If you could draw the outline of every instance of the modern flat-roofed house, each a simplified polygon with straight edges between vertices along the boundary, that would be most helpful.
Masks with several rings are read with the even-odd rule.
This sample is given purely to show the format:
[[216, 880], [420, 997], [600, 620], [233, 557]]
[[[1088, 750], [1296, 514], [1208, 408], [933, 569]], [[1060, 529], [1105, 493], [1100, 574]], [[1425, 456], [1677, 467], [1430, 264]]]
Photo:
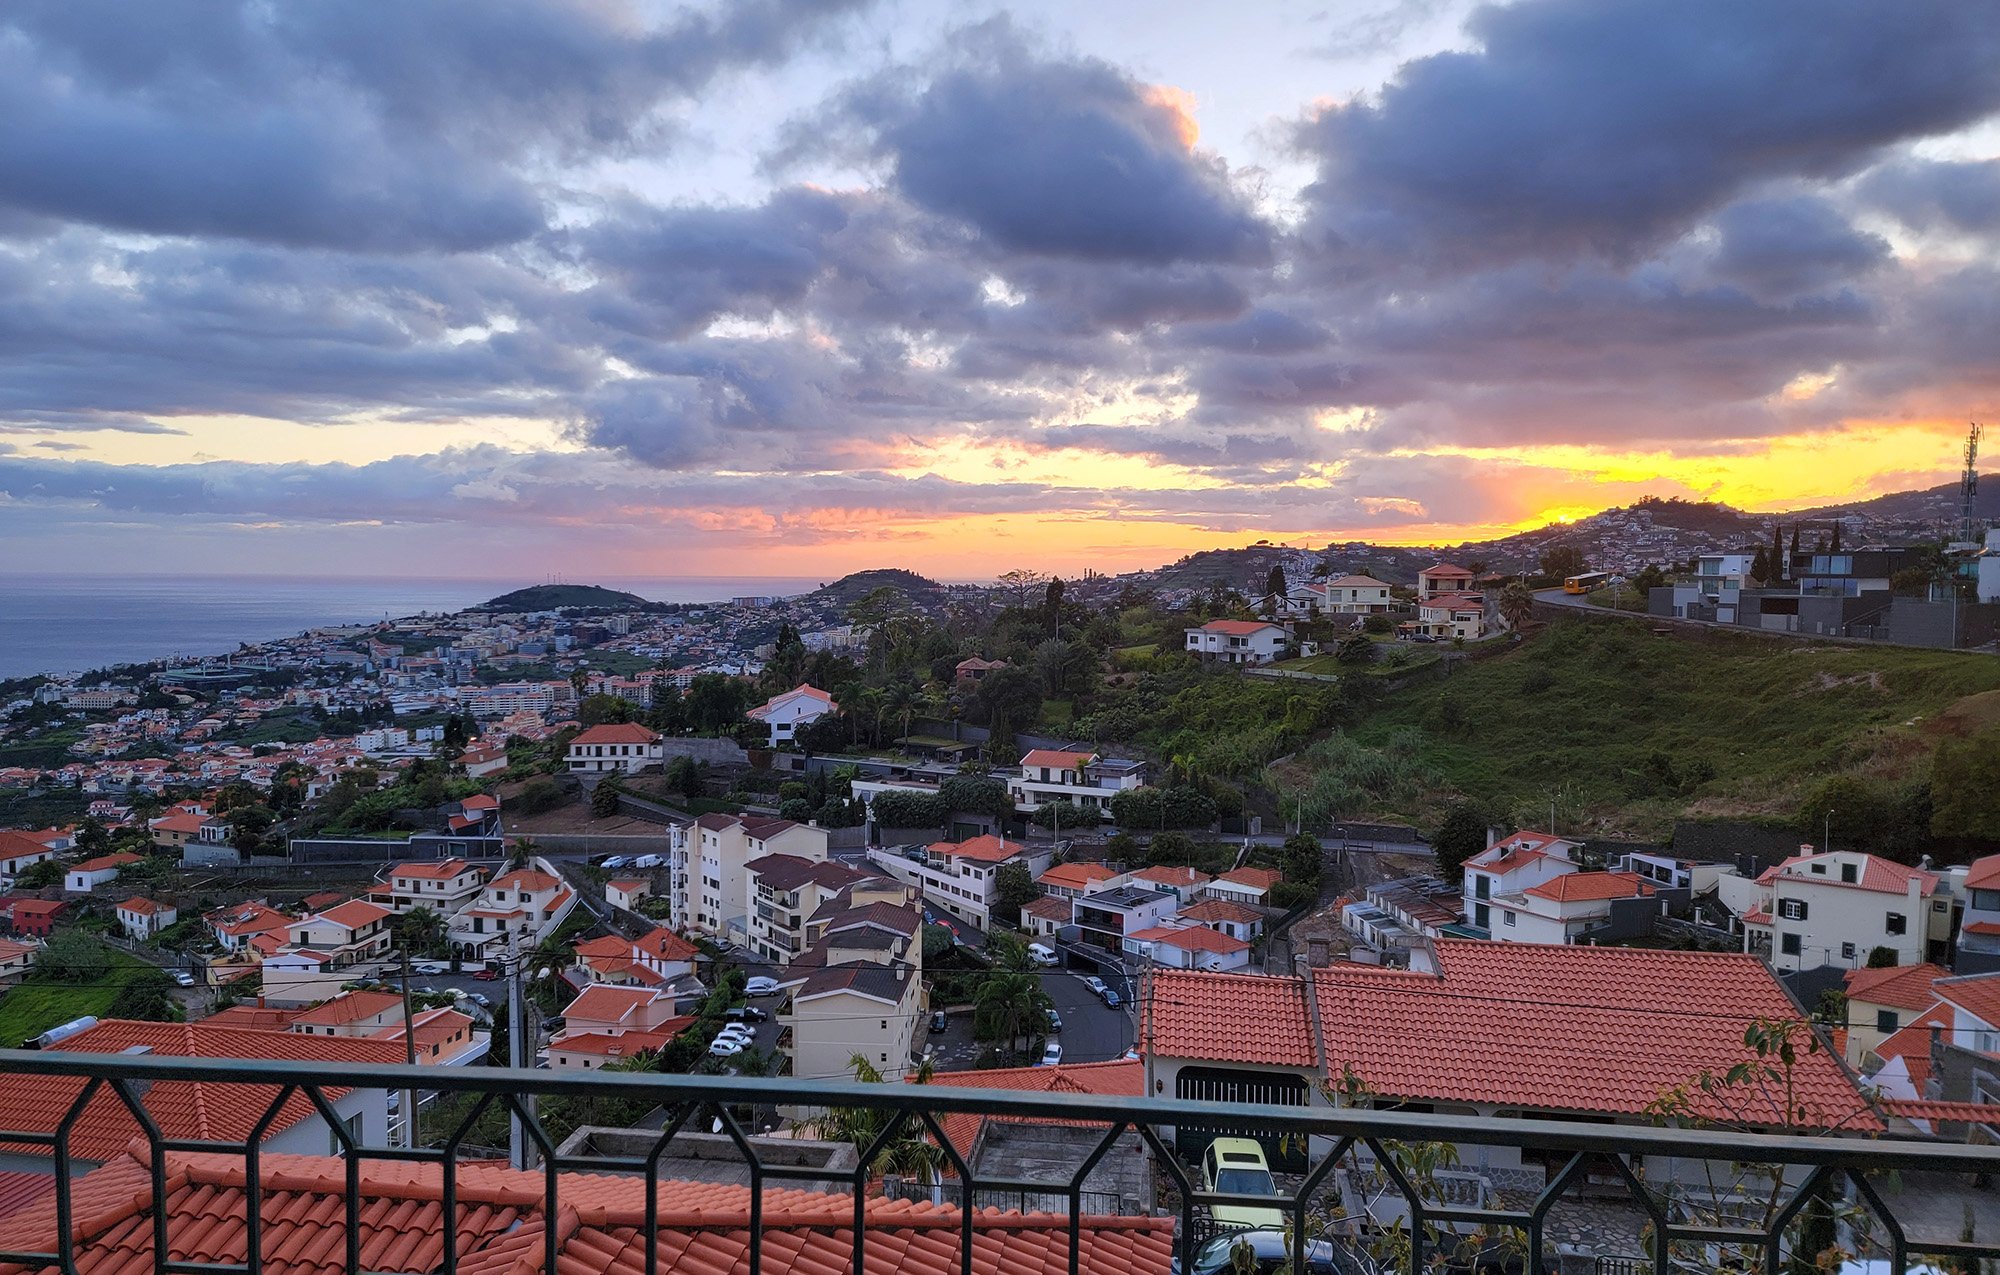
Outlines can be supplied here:
[[1017, 773], [1005, 776], [1009, 794], [1018, 809], [1030, 814], [1048, 802], [1067, 801], [1098, 817], [1107, 816], [1112, 798], [1118, 793], [1143, 787], [1146, 765], [1139, 760], [1104, 757], [1091, 750], [1037, 749], [1024, 754]]
[[1393, 585], [1365, 575], [1348, 575], [1325, 581], [1321, 587], [1321, 611], [1327, 614], [1358, 614], [1362, 615], [1386, 613], [1394, 608]]
[[660, 734], [638, 723], [607, 723], [587, 728], [572, 739], [565, 756], [569, 772], [583, 774], [616, 772], [635, 773], [662, 760], [664, 754]]
[[1273, 662], [1284, 650], [1289, 634], [1283, 626], [1271, 622], [1218, 619], [1186, 631], [1185, 650], [1203, 660], [1235, 664], [1265, 664]]

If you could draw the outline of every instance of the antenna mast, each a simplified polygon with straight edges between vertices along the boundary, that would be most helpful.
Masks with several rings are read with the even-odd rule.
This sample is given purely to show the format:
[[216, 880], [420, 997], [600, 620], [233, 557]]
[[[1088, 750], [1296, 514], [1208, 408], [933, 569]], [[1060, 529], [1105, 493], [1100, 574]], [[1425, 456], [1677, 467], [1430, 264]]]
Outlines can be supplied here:
[[1979, 443], [1984, 429], [1978, 422], [1970, 423], [1965, 451], [1965, 467], [1961, 482], [1961, 540], [1976, 546], [1983, 545], [1985, 532], [1976, 515], [1975, 502], [1978, 478], [1976, 465]]

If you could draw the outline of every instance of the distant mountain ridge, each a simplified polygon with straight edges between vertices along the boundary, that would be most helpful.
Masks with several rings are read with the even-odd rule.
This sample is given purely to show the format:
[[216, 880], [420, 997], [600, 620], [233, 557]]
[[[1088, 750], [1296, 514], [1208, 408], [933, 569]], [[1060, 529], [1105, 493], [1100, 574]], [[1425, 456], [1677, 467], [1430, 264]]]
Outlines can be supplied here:
[[898, 568], [876, 568], [851, 573], [806, 595], [803, 601], [844, 608], [882, 588], [894, 589], [918, 603], [941, 602], [945, 594], [945, 586], [918, 573]]
[[631, 609], [649, 607], [651, 603], [636, 594], [595, 585], [573, 584], [534, 585], [512, 591], [468, 609], [491, 612], [529, 612], [573, 608], [598, 608]]

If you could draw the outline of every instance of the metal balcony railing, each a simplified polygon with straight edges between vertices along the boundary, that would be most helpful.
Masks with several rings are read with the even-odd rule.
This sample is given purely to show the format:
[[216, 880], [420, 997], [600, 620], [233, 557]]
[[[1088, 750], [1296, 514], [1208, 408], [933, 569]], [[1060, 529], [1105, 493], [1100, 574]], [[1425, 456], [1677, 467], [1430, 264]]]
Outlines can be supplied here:
[[[482, 1067], [343, 1066], [336, 1075], [319, 1063], [0, 1050], [0, 1074], [73, 1078], [76, 1098], [33, 1128], [0, 1130], [0, 1148], [53, 1161], [54, 1249], [0, 1249], [0, 1263], [79, 1275], [92, 1237], [77, 1235], [79, 1166], [71, 1145], [88, 1103], [115, 1101], [141, 1129], [154, 1204], [169, 1199], [168, 1155], [204, 1153], [242, 1157], [246, 1261], [175, 1260], [166, 1208], [152, 1208], [151, 1258], [156, 1275], [259, 1275], [281, 1259], [264, 1251], [263, 1201], [281, 1188], [264, 1184], [265, 1131], [303, 1099], [326, 1124], [344, 1160], [344, 1275], [364, 1275], [362, 1211], [368, 1161], [437, 1165], [441, 1217], [458, 1218], [471, 1127], [488, 1109], [506, 1112], [541, 1159], [540, 1207], [523, 1209], [518, 1227], [539, 1232], [544, 1271], [558, 1271], [562, 1193], [569, 1174], [626, 1175], [644, 1179], [644, 1275], [661, 1275], [664, 1160], [692, 1121], [718, 1126], [741, 1155], [748, 1186], [748, 1247], [737, 1270], [764, 1275], [763, 1201], [767, 1187], [805, 1182], [842, 1188], [827, 1207], [846, 1222], [817, 1221], [848, 1236], [853, 1272], [865, 1271], [871, 1233], [897, 1226], [896, 1215], [872, 1222], [866, 1205], [883, 1187], [883, 1153], [907, 1138], [928, 1139], [945, 1167], [930, 1187], [894, 1187], [903, 1198], [943, 1201], [927, 1225], [955, 1235], [959, 1275], [972, 1275], [976, 1232], [994, 1226], [994, 1213], [955, 1209], [957, 1199], [1054, 1212], [1034, 1227], [1066, 1234], [1068, 1271], [1081, 1272], [1082, 1233], [1095, 1213], [1086, 1183], [1121, 1139], [1142, 1143], [1164, 1187], [1141, 1211], [1173, 1218], [1175, 1270], [1204, 1275], [1194, 1247], [1219, 1232], [1209, 1209], [1281, 1211], [1291, 1270], [1313, 1275], [1509, 1271], [1541, 1275], [1556, 1268], [1550, 1214], [1586, 1183], [1622, 1185], [1646, 1218], [1650, 1275], [1684, 1275], [1694, 1269], [1777, 1275], [1798, 1259], [1795, 1231], [1808, 1204], [1841, 1201], [1846, 1246], [1876, 1252], [1867, 1272], [1910, 1272], [1915, 1256], [1966, 1271], [2000, 1255], [2000, 1241], [1910, 1235], [1884, 1200], [1896, 1175], [1945, 1174], [1982, 1193], [1987, 1175], [2000, 1175], [2000, 1147], [1836, 1136], [1779, 1136], [1678, 1128], [1370, 1110], [1230, 1104], [1170, 1099], [730, 1076], [512, 1070]], [[1066, 1177], [1040, 1164], [1035, 1181], [978, 1173], [945, 1129], [962, 1115], [1029, 1128], [1101, 1129]], [[1208, 1192], [1177, 1144], [1187, 1129], [1307, 1146], [1306, 1169], [1277, 1196]], [[1545, 1182], [1514, 1207], [1470, 1207], [1461, 1191], [1432, 1192], [1413, 1146], [1519, 1149], [1553, 1166]], [[531, 1095], [657, 1105], [668, 1117], [658, 1131], [636, 1132], [645, 1154], [562, 1153], [536, 1116]], [[380, 1091], [466, 1095], [471, 1108], [434, 1145], [376, 1146], [361, 1139], [334, 1108], [343, 1093]], [[877, 1115], [858, 1137], [858, 1165], [836, 1169], [776, 1152], [744, 1114], [771, 1105]], [[181, 1081], [223, 1085], [258, 1117], [241, 1143], [168, 1137], [147, 1102], [160, 1086]], [[1658, 1164], [1773, 1166], [1771, 1208], [1746, 1208], [1739, 1179], [1716, 1216], [1667, 1196], [1647, 1172]], [[1400, 1205], [1401, 1241], [1368, 1232], [1366, 1219], [1318, 1212], [1358, 1156], [1378, 1166]], [[1517, 1237], [1519, 1262], [1490, 1266], [1485, 1248], [1464, 1256], [1465, 1236], [1477, 1247]], [[459, 1227], [443, 1225], [441, 1273], [458, 1269]], [[1166, 1275], [1164, 1260], [1131, 1268]]]

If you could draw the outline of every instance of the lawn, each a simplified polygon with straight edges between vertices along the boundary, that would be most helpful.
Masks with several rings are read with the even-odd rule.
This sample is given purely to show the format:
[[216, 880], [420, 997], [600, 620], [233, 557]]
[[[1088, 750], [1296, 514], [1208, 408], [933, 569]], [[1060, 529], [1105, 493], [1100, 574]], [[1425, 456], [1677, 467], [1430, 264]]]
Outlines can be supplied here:
[[[1945, 712], [1965, 697], [2000, 689], [2000, 661], [1986, 655], [1885, 647], [1860, 648], [1714, 634], [1697, 637], [1655, 634], [1643, 627], [1577, 618], [1561, 620], [1506, 654], [1459, 665], [1451, 678], [1403, 688], [1375, 702], [1351, 733], [1358, 743], [1379, 746], [1414, 729], [1419, 735], [1418, 756], [1455, 788], [1505, 811], [1561, 784], [1574, 786], [1584, 808], [1626, 825], [1649, 825], [1654, 832], [1688, 806], [1713, 814], [1789, 814], [1804, 791], [1828, 775], [1847, 772], [1891, 779], [1924, 770], [1939, 732], [1961, 729]], [[1662, 788], [1660, 758], [1685, 777], [1713, 771], [1713, 777]]]
[[89, 985], [48, 984], [26, 981], [0, 997], [0, 1046], [14, 1048], [55, 1026], [85, 1015], [105, 1016], [130, 975], [147, 967], [143, 962], [127, 954], [107, 949], [108, 966], [103, 976]]

